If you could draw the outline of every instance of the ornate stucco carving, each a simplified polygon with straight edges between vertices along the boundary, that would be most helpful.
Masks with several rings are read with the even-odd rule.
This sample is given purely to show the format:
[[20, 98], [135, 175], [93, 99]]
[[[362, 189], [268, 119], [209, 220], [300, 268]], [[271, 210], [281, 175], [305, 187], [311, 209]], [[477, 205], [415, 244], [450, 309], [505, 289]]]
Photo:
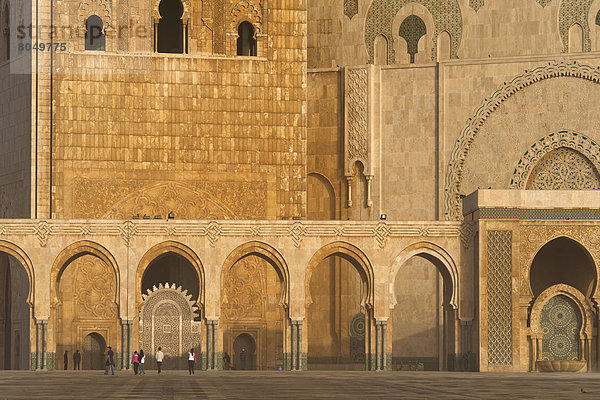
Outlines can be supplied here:
[[233, 2], [230, 11], [231, 16], [230, 31], [237, 33], [237, 27], [241, 22], [246, 21], [251, 22], [255, 29], [255, 34], [260, 34], [263, 30], [263, 19], [262, 4], [247, 0], [240, 0], [242, 1]]
[[264, 306], [266, 298], [265, 286], [264, 265], [266, 261], [254, 255], [250, 255], [236, 262], [233, 267], [224, 274], [223, 287], [222, 311], [224, 319], [231, 321], [248, 320], [260, 319], [265, 317], [265, 311]]
[[[585, 157], [595, 171], [586, 171], [596, 173], [596, 181], [587, 186], [581, 181], [581, 187], [571, 187], [572, 189], [593, 188], [598, 184], [597, 175], [600, 170], [600, 146], [593, 141], [581, 134], [572, 131], [562, 130], [551, 134], [542, 138], [532, 145], [523, 155], [515, 168], [510, 184], [510, 188], [517, 189], [525, 189], [529, 180], [533, 170], [537, 167], [539, 162], [549, 153], [560, 148], [572, 149]], [[571, 168], [576, 168], [578, 164], [574, 164], [565, 166]], [[579, 160], [580, 164], [585, 160]], [[581, 165], [583, 169], [587, 165]], [[543, 187], [535, 187], [539, 189], [543, 189]]]
[[456, 0], [374, 0], [369, 9], [366, 17], [365, 36], [365, 42], [369, 57], [369, 63], [374, 63], [374, 43], [375, 39], [379, 34], [384, 36], [389, 40], [387, 64], [393, 64], [395, 59], [394, 42], [395, 35], [392, 31], [392, 25], [394, 18], [403, 6], [411, 2], [415, 2], [421, 4], [428, 9], [434, 19], [435, 29], [433, 35], [432, 60], [436, 60], [437, 56], [437, 38], [441, 32], [446, 31], [451, 35], [451, 49], [450, 54], [451, 58], [456, 58], [462, 35], [462, 18], [459, 5]]
[[365, 166], [368, 158], [368, 137], [369, 133], [368, 124], [368, 70], [364, 68], [349, 69], [347, 73], [346, 113], [347, 119], [346, 129], [347, 135], [346, 139], [347, 165], [347, 169], [350, 168], [355, 161], [361, 161]]
[[352, 19], [357, 13], [358, 15], [358, 0], [344, 0], [344, 14], [350, 19]]
[[117, 306], [114, 302], [114, 294], [116, 290], [116, 280], [113, 269], [101, 259], [92, 255], [85, 255], [72, 262], [77, 269], [75, 273], [74, 298], [76, 310], [76, 317], [87, 319], [112, 319], [117, 317]]
[[[230, 181], [214, 182], [186, 182], [185, 185], [177, 182], [166, 182], [148, 185], [145, 181], [122, 180], [110, 180], [75, 178], [73, 186], [73, 218], [117, 218], [128, 219], [139, 212], [142, 217], [145, 211], [149, 216], [152, 209], [142, 210], [136, 202], [137, 198], [157, 196], [173, 187], [176, 193], [170, 195], [171, 201], [180, 200], [188, 205], [182, 204], [181, 208], [195, 208], [192, 218], [197, 219], [205, 219], [212, 218], [208, 215], [203, 216], [202, 207], [211, 209], [213, 203], [218, 203], [218, 209], [225, 209], [223, 218], [254, 219], [262, 219], [266, 217], [266, 192], [267, 188], [265, 182], [235, 182]], [[132, 209], [126, 210], [123, 205], [141, 210], [129, 215]], [[155, 198], [150, 202], [156, 202]]]
[[198, 310], [191, 295], [188, 295], [186, 290], [182, 290], [181, 286], [177, 287], [173, 284], [166, 283], [147, 291], [143, 296], [144, 301], [140, 311], [140, 347], [146, 349], [149, 354], [153, 354], [160, 345], [165, 356], [179, 359], [190, 348], [198, 349], [201, 342], [201, 321], [194, 321], [198, 316]]
[[111, 26], [112, 5], [112, 1], [108, 0], [84, 0], [79, 7], [79, 22], [84, 29], [85, 27], [85, 21], [92, 15], [98, 15], [102, 20], [104, 24], [105, 29]]
[[588, 80], [595, 83], [600, 82], [600, 69], [587, 65], [580, 64], [576, 62], [566, 62], [560, 61], [541, 66], [517, 76], [510, 81], [505, 83], [490, 96], [485, 98], [481, 104], [467, 121], [466, 125], [456, 141], [446, 173], [443, 208], [445, 220], [456, 220], [461, 218], [460, 201], [459, 195], [461, 186], [462, 173], [465, 160], [472, 144], [484, 123], [490, 115], [494, 111], [507, 99], [522, 89], [541, 80], [559, 77], [575, 77]]
[[[533, 294], [531, 290], [530, 281], [530, 269], [536, 255], [541, 248], [550, 241], [559, 237], [566, 237], [574, 240], [581, 244], [591, 255], [594, 261], [595, 265], [600, 265], [600, 238], [597, 227], [593, 225], [548, 226], [541, 224], [531, 224], [522, 226], [523, 235], [525, 240], [521, 240], [520, 261], [521, 270], [520, 273], [521, 281], [519, 286], [521, 296], [532, 298]], [[595, 293], [593, 297], [598, 297], [598, 289], [597, 287]]]
[[485, 3], [485, 0], [469, 0], [469, 6], [477, 12]]
[[147, 215], [151, 217], [158, 215], [165, 218], [171, 210], [178, 219], [231, 219], [235, 217], [234, 213], [216, 199], [206, 193], [192, 190], [180, 184], [171, 183], [150, 186], [130, 195], [115, 205], [104, 217], [111, 219], [127, 219], [134, 215]]
[[[563, 43], [563, 52], [568, 52], [569, 44], [569, 29], [575, 24], [579, 24], [583, 30], [583, 51], [587, 52], [591, 51], [591, 47], [590, 28], [588, 22], [588, 15], [590, 7], [594, 0], [562, 0], [559, 12], [559, 28], [561, 39]], [[541, 1], [548, 1], [546, 0], [538, 0]]]

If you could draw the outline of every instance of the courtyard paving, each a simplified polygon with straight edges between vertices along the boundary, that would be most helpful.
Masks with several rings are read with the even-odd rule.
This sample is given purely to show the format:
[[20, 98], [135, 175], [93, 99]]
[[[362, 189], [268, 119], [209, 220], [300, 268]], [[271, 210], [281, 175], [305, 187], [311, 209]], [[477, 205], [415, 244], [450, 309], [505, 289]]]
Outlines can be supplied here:
[[131, 372], [118, 372], [113, 376], [105, 376], [102, 371], [54, 371], [50, 372], [0, 371], [0, 399], [213, 399], [541, 399], [600, 399], [600, 374], [511, 374], [420, 372], [331, 372], [327, 371], [291, 372], [249, 372], [237, 371], [215, 372], [198, 371], [193, 377], [182, 371], [168, 371], [160, 376], [153, 370], [142, 376], [136, 376]]

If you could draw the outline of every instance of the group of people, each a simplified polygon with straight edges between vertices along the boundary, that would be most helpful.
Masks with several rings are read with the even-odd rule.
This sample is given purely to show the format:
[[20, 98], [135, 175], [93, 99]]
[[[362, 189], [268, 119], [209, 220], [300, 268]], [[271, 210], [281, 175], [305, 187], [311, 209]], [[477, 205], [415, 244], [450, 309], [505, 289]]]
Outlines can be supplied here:
[[[76, 370], [80, 370], [81, 360], [81, 354], [78, 349], [77, 349], [75, 353], [73, 353], [73, 365], [74, 365], [73, 369]], [[68, 370], [68, 364], [69, 360], [68, 355], [68, 350], [65, 350], [64, 355], [64, 370]]]
[[[145, 374], [145, 362], [146, 356], [141, 348], [140, 352], [134, 351], [132, 359], [134, 374], [139, 375]], [[114, 353], [110, 345], [107, 348], [107, 356], [105, 366], [105, 375], [107, 375], [110, 369], [114, 376], [114, 368], [115, 364], [114, 359]], [[190, 375], [195, 374], [195, 366], [197, 362], [196, 355], [193, 348], [187, 353], [188, 365], [188, 370]], [[155, 354], [155, 359], [157, 364], [157, 368], [159, 375], [162, 371], [162, 365], [164, 358], [164, 354], [161, 347], [160, 346]]]

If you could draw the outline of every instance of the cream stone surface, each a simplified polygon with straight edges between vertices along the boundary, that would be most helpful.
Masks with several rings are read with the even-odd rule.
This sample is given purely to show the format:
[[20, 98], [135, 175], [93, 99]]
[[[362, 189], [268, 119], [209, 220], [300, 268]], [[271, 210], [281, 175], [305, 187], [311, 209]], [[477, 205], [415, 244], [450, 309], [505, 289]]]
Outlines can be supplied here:
[[[600, 0], [295, 0], [174, 0], [178, 33], [165, 36], [169, 1], [65, 1], [32, 2], [30, 17], [21, 1], [5, 12], [6, 0], [0, 7], [0, 45], [0, 272], [6, 277], [0, 284], [0, 366], [36, 369], [61, 369], [63, 351], [85, 350], [86, 368], [101, 368], [106, 346], [113, 345], [118, 370], [130, 368], [132, 353], [143, 345], [152, 364], [155, 350], [162, 342], [171, 365], [180, 369], [185, 345], [196, 347], [203, 369], [311, 369], [535, 371], [542, 365], [585, 365], [583, 372], [598, 369], [598, 232], [600, 172], [600, 85]], [[26, 46], [51, 41], [46, 29], [33, 29], [30, 37], [19, 39], [17, 27], [29, 18], [37, 27], [57, 26], [55, 51], [27, 50]], [[95, 14], [104, 24], [105, 49], [85, 50], [86, 21]], [[577, 331], [569, 342], [561, 341], [562, 318]], [[176, 53], [163, 53], [166, 40], [173, 41]], [[559, 310], [560, 303], [572, 305], [568, 313]], [[241, 23], [253, 30], [246, 39]], [[414, 24], [400, 32], [406, 20]]]

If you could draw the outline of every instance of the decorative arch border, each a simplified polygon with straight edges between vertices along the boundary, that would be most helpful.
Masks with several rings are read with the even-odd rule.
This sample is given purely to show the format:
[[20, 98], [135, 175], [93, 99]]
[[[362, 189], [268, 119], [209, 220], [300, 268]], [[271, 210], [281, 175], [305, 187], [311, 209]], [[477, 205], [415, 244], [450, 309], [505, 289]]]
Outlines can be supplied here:
[[[191, 11], [192, 9], [190, 0], [180, 0], [183, 6], [183, 13], [181, 19], [182, 21], [186, 21], [190, 19]], [[154, 6], [152, 12], [152, 17], [157, 21], [161, 18], [159, 10], [159, 6], [162, 0], [154, 0]]]
[[201, 309], [204, 307], [205, 293], [205, 277], [203, 265], [197, 254], [188, 246], [179, 242], [173, 241], [166, 241], [155, 245], [146, 252], [139, 261], [136, 273], [135, 289], [136, 291], [136, 309], [140, 309], [143, 303], [142, 284], [143, 275], [151, 263], [159, 257], [168, 253], [175, 253], [185, 258], [192, 266], [196, 272], [199, 282], [199, 297], [197, 303]]
[[110, 28], [112, 21], [111, 17], [112, 11], [112, 7], [111, 3], [107, 0], [84, 0], [80, 5], [78, 10], [79, 14], [79, 21], [81, 29], [85, 32], [86, 26], [86, 22], [89, 17], [93, 15], [99, 16], [102, 20], [104, 24], [103, 29], [105, 30]]
[[229, 31], [236, 34], [237, 34], [239, 25], [243, 22], [246, 21], [250, 22], [253, 26], [255, 30], [255, 35], [263, 33], [263, 13], [261, 7], [250, 0], [240, 0], [230, 9], [231, 19]]
[[368, 64], [374, 63], [374, 44], [375, 38], [379, 35], [385, 36], [388, 40], [388, 49], [387, 64], [393, 64], [395, 59], [394, 38], [392, 30], [392, 26], [394, 18], [401, 8], [410, 3], [417, 3], [423, 5], [433, 15], [435, 28], [432, 39], [432, 51], [431, 58], [434, 62], [437, 58], [437, 39], [439, 34], [443, 31], [449, 31], [451, 39], [451, 58], [457, 58], [458, 49], [460, 45], [462, 34], [462, 17], [459, 5], [457, 0], [374, 0], [367, 13], [365, 28], [365, 43], [369, 58]]
[[481, 128], [488, 118], [503, 102], [522, 89], [542, 80], [560, 77], [574, 77], [584, 79], [596, 83], [600, 83], [600, 67], [593, 67], [575, 62], [550, 62], [546, 65], [535, 68], [515, 77], [510, 81], [505, 83], [490, 96], [485, 98], [481, 104], [467, 121], [466, 125], [457, 139], [449, 162], [445, 180], [444, 197], [444, 219], [449, 220], [459, 220], [461, 217], [459, 193], [464, 163], [472, 144]]
[[33, 311], [35, 291], [34, 289], [35, 283], [35, 272], [31, 260], [24, 250], [23, 250], [17, 245], [11, 242], [4, 240], [0, 240], [0, 252], [3, 252], [13, 257], [18, 260], [25, 270], [28, 278], [29, 283], [28, 288], [29, 290], [27, 298], [27, 303]]
[[450, 305], [454, 310], [458, 309], [459, 299], [459, 274], [457, 266], [450, 254], [440, 246], [431, 242], [422, 241], [410, 245], [400, 252], [393, 262], [389, 274], [388, 283], [389, 281], [390, 309], [394, 308], [397, 303], [395, 289], [395, 280], [399, 271], [409, 259], [415, 256], [424, 255], [428, 255], [435, 258], [444, 266], [445, 270], [440, 270], [445, 279], [449, 278], [452, 285], [452, 293], [450, 301]]
[[[574, 232], [566, 232], [554, 233], [547, 237], [543, 237], [541, 243], [538, 243], [534, 251], [530, 253], [526, 263], [522, 265], [521, 270], [522, 276], [525, 282], [522, 282], [522, 287], [530, 298], [533, 299], [534, 295], [531, 285], [531, 269], [535, 258], [546, 245], [556, 239], [561, 238], [566, 238], [575, 242], [588, 254], [594, 265], [594, 269], [596, 272], [596, 283], [591, 297], [596, 297], [598, 295], [600, 287], [599, 272], [597, 266], [598, 264], [596, 258], [582, 242], [582, 238], [578, 237]], [[531, 236], [527, 240], [531, 242]]]
[[337, 241], [327, 244], [316, 251], [309, 261], [305, 274], [305, 303], [307, 306], [312, 304], [312, 298], [310, 290], [310, 282], [313, 272], [322, 261], [330, 256], [337, 255], [350, 259], [360, 275], [363, 283], [363, 297], [361, 300], [361, 306], [368, 310], [372, 310], [374, 303], [374, 274], [372, 265], [369, 259], [364, 252], [354, 245], [346, 242]]
[[274, 268], [279, 276], [281, 284], [281, 295], [279, 305], [285, 309], [289, 309], [290, 274], [289, 269], [285, 260], [279, 251], [267, 243], [256, 241], [252, 241], [243, 244], [235, 248], [226, 258], [221, 271], [221, 290], [224, 283], [224, 275], [240, 260], [248, 256], [255, 255], [268, 261]]
[[587, 158], [594, 166], [597, 173], [600, 171], [600, 146], [585, 136], [570, 130], [562, 130], [550, 134], [540, 139], [529, 148], [523, 155], [519, 161], [513, 173], [509, 187], [512, 189], [525, 189], [529, 177], [533, 169], [546, 154], [551, 151], [563, 147], [569, 148], [577, 151]]
[[530, 320], [531, 333], [536, 336], [542, 334], [542, 330], [540, 325], [541, 315], [544, 306], [553, 298], [559, 295], [562, 295], [572, 300], [576, 304], [580, 311], [582, 318], [582, 326], [579, 333], [580, 339], [591, 339], [593, 335], [595, 315], [591, 301], [584, 296], [580, 291], [570, 285], [562, 284], [558, 284], [550, 287], [540, 294], [533, 304], [531, 309]]
[[59, 302], [57, 293], [60, 279], [65, 270], [69, 265], [73, 261], [80, 256], [88, 254], [98, 257], [111, 267], [115, 275], [116, 281], [116, 288], [114, 296], [114, 301], [119, 307], [120, 293], [120, 273], [118, 265], [113, 255], [103, 246], [95, 242], [83, 240], [71, 244], [61, 251], [55, 260], [51, 268], [50, 293], [54, 304]]

